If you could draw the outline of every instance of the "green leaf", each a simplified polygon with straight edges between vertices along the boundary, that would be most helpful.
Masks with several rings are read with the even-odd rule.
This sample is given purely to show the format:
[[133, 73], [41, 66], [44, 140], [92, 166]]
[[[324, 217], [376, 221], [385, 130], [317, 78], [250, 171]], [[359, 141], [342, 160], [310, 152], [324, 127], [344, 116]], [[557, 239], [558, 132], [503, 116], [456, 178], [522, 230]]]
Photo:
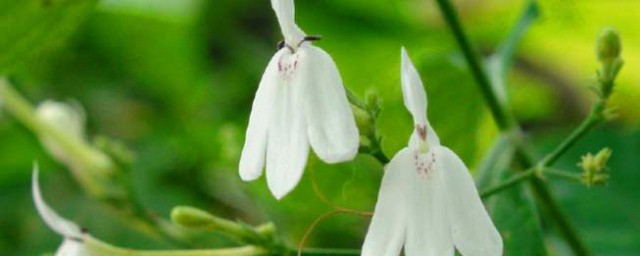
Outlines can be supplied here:
[[[542, 230], [536, 207], [531, 196], [526, 189], [526, 183], [522, 183], [512, 188], [504, 191], [490, 198], [487, 202], [487, 207], [490, 211], [494, 222], [503, 238], [504, 244], [504, 255], [546, 255], [546, 251], [543, 236]], [[481, 189], [492, 187], [511, 176], [507, 169], [515, 149], [511, 146], [507, 137], [499, 137], [492, 148], [482, 162], [477, 172], [476, 178]]]
[[[636, 131], [625, 133], [613, 133], [611, 129], [603, 129], [594, 131], [579, 142], [556, 163], [555, 167], [565, 170], [579, 172], [579, 168], [575, 165], [584, 153], [596, 151], [605, 146], [610, 147], [613, 151], [609, 164], [611, 177], [607, 185], [588, 188], [583, 185], [555, 179], [551, 180], [550, 185], [557, 195], [559, 202], [575, 224], [579, 233], [583, 237], [585, 242], [594, 255], [635, 255], [640, 249], [640, 241], [637, 236], [640, 229], [640, 203], [640, 191], [637, 184], [640, 179], [640, 162], [636, 160], [640, 151], [640, 132]], [[554, 147], [561, 136], [557, 133], [546, 135], [536, 143], [540, 151], [547, 151]], [[564, 248], [562, 243], [550, 243], [549, 249], [555, 252], [562, 252]]]
[[17, 65], [26, 59], [32, 57], [44, 49], [55, 47], [58, 44], [72, 32], [76, 29], [85, 16], [94, 6], [95, 0], [24, 0], [20, 1], [0, 1], [0, 73], [8, 73]]

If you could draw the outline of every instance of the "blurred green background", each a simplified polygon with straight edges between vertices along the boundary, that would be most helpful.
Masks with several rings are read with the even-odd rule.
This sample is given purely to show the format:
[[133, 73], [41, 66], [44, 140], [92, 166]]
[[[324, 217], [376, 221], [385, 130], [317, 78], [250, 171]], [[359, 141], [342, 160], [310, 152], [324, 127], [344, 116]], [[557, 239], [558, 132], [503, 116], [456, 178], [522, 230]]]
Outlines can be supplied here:
[[[268, 192], [265, 180], [244, 184], [236, 173], [253, 96], [261, 76], [281, 37], [269, 0], [99, 0], [0, 0], [0, 73], [9, 74], [17, 89], [34, 103], [47, 99], [77, 99], [87, 110], [89, 136], [105, 135], [122, 141], [137, 154], [132, 173], [137, 195], [147, 208], [166, 218], [174, 205], [193, 205], [225, 217], [255, 224], [273, 220], [281, 236], [294, 247], [313, 220], [330, 209], [314, 194], [308, 170], [295, 191], [278, 202]], [[539, 155], [551, 149], [585, 116], [594, 97], [590, 91], [598, 65], [593, 48], [597, 34], [605, 26], [614, 26], [623, 37], [625, 63], [611, 103], [619, 107], [620, 118], [594, 131], [563, 157], [557, 166], [576, 173], [580, 155], [608, 146], [614, 150], [611, 162], [612, 178], [607, 186], [590, 188], [556, 179], [548, 181], [587, 244], [598, 255], [636, 255], [640, 250], [640, 193], [636, 186], [640, 178], [640, 31], [640, 0], [541, 0], [541, 15], [519, 46], [515, 66], [508, 79], [508, 91], [511, 107]], [[406, 145], [413, 123], [403, 104], [399, 79], [400, 47], [405, 45], [421, 73], [429, 96], [429, 117], [444, 144], [457, 151], [467, 165], [475, 170], [499, 133], [457, 47], [432, 0], [297, 0], [297, 22], [308, 33], [324, 36], [317, 44], [334, 57], [346, 86], [360, 96], [370, 88], [380, 93], [384, 103], [379, 122], [384, 151], [390, 156]], [[35, 136], [9, 115], [0, 111], [0, 255], [35, 255], [56, 250], [60, 240], [38, 217], [31, 200], [30, 177], [33, 160], [39, 161], [42, 172], [41, 182], [48, 203], [60, 213], [88, 228], [95, 237], [119, 246], [143, 249], [175, 248], [169, 243], [153, 240], [133, 231], [81, 191], [66, 169], [49, 157]], [[506, 242], [506, 255], [566, 255], [569, 251], [547, 217], [535, 215], [526, 186], [502, 197], [490, 208]], [[312, 159], [308, 168], [315, 168], [318, 185], [330, 200], [345, 207], [368, 211], [373, 209], [383, 168], [370, 156], [360, 155], [351, 163], [328, 165]], [[510, 31], [524, 6], [524, 0], [455, 1], [469, 35], [482, 53], [491, 53]], [[318, 225], [307, 247], [360, 248], [369, 219], [342, 214]], [[229, 241], [218, 233], [193, 244], [201, 249], [229, 245]]]

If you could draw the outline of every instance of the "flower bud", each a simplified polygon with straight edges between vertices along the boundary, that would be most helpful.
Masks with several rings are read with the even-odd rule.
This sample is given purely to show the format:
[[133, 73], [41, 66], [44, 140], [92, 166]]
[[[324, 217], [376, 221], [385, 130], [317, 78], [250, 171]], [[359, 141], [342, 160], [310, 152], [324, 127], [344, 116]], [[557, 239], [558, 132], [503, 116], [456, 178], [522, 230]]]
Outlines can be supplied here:
[[352, 110], [360, 135], [365, 136], [363, 137], [368, 138], [372, 137], [375, 133], [375, 127], [374, 120], [370, 113], [364, 110], [352, 105]]
[[211, 227], [215, 227], [215, 217], [205, 211], [191, 207], [183, 206], [178, 206], [173, 209], [171, 213], [171, 218], [174, 223], [182, 227], [187, 228], [196, 228]]
[[616, 30], [612, 28], [605, 28], [598, 37], [596, 46], [598, 59], [604, 63], [612, 62], [620, 57], [621, 49], [622, 48], [620, 36]]
[[126, 191], [122, 186], [113, 180], [114, 175], [118, 169], [111, 158], [103, 152], [95, 148], [85, 140], [85, 114], [81, 107], [76, 103], [71, 104], [52, 101], [43, 101], [35, 111], [35, 115], [39, 122], [35, 130], [43, 146], [54, 158], [68, 167], [77, 180], [90, 194], [99, 198], [117, 201], [126, 199]]
[[174, 223], [180, 227], [194, 229], [203, 228], [209, 230], [214, 230], [220, 232], [244, 242], [252, 244], [271, 243], [275, 238], [275, 227], [271, 222], [255, 228], [241, 222], [236, 222], [215, 216], [205, 211], [191, 207], [185, 206], [176, 206], [171, 213], [171, 218]]
[[368, 90], [365, 95], [365, 104], [371, 114], [373, 112], [376, 117], [381, 107], [381, 102], [379, 94], [374, 90]]
[[607, 163], [612, 153], [611, 149], [607, 148], [604, 148], [595, 155], [595, 156], [590, 153], [583, 156], [581, 162], [577, 164], [583, 169], [582, 180], [584, 184], [590, 187], [594, 185], [606, 184], [609, 178]]
[[[56, 129], [60, 133], [67, 135], [71, 139], [82, 141], [84, 140], [84, 133], [85, 117], [84, 112], [81, 107], [77, 104], [72, 105], [64, 103], [52, 101], [44, 101], [36, 108], [36, 115], [52, 129]], [[40, 132], [40, 139], [44, 147], [57, 159], [63, 162], [67, 163], [72, 161], [73, 157], [68, 154], [63, 148], [58, 140], [54, 139], [51, 135]]]
[[601, 171], [607, 168], [607, 166], [606, 166], [610, 157], [612, 153], [612, 150], [608, 148], [605, 148], [598, 152], [598, 153], [594, 158], [595, 165], [599, 167], [600, 168], [599, 171]]
[[608, 98], [613, 90], [614, 82], [624, 63], [621, 57], [622, 45], [620, 37], [616, 30], [609, 28], [605, 28], [600, 34], [597, 40], [596, 47], [596, 51], [598, 59], [601, 63], [601, 68], [597, 71], [598, 79], [600, 85], [599, 89], [601, 97]]

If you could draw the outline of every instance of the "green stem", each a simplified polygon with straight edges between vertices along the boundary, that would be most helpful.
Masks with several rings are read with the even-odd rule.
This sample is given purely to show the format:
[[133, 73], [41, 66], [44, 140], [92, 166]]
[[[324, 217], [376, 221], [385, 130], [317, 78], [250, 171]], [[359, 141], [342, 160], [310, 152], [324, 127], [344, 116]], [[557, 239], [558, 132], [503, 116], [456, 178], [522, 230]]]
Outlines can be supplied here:
[[[302, 250], [302, 255], [360, 255], [361, 251], [357, 249], [344, 249], [322, 248], [308, 248]], [[293, 250], [292, 253], [297, 253], [297, 250]]]
[[[475, 51], [467, 39], [456, 12], [449, 0], [436, 0], [437, 3], [447, 23], [452, 30], [457, 43], [458, 43], [468, 63], [473, 76], [477, 82], [495, 120], [499, 129], [503, 132], [511, 134], [515, 133], [520, 135], [521, 131], [514, 117], [507, 112], [506, 109], [498, 98], [483, 65]], [[563, 213], [560, 209], [559, 206], [551, 194], [548, 187], [540, 178], [534, 176], [530, 180], [538, 201], [546, 207], [549, 213], [557, 223], [561, 233], [567, 240], [572, 249], [576, 255], [590, 255], [587, 249], [567, 217]], [[530, 168], [534, 166], [534, 160], [528, 157], [528, 153], [519, 142], [516, 148], [516, 156], [525, 156], [525, 158], [520, 157], [521, 161], [526, 168]]]
[[551, 175], [571, 181], [579, 182], [582, 183], [582, 178], [581, 174], [573, 173], [569, 173], [565, 171], [555, 170], [557, 169], [546, 168], [544, 172], [546, 174]]
[[[34, 107], [19, 93], [15, 90], [5, 78], [0, 77], [0, 99], [2, 99], [4, 107], [9, 112], [28, 129], [40, 137], [46, 137], [54, 141], [75, 161], [79, 161], [82, 168], [69, 168], [73, 175], [85, 191], [89, 194], [100, 199], [108, 198], [107, 191], [111, 189], [107, 183], [98, 181], [105, 179], [100, 177], [108, 176], [115, 168], [114, 163], [105, 154], [83, 141], [68, 135], [58, 129], [43, 121], [37, 116]], [[139, 202], [131, 197], [128, 198], [132, 212], [130, 213], [122, 210], [122, 205], [113, 205], [110, 200], [102, 200], [102, 202], [108, 204], [119, 213], [119, 217], [128, 222], [135, 228], [145, 234], [155, 238], [163, 236], [169, 240], [169, 236], [150, 220]], [[95, 174], [101, 176], [96, 178]], [[175, 242], [175, 238], [170, 240]]]
[[480, 195], [482, 199], [486, 199], [491, 196], [510, 188], [518, 184], [523, 181], [528, 179], [534, 176], [537, 170], [534, 169], [529, 169], [529, 170], [522, 172], [515, 175], [509, 179], [493, 187], [488, 189], [481, 192]]
[[87, 250], [93, 255], [100, 256], [244, 256], [267, 255], [267, 251], [263, 248], [251, 245], [239, 247], [218, 249], [192, 250], [176, 250], [156, 251], [136, 250], [126, 249], [107, 244], [90, 236], [85, 236], [83, 240]]
[[548, 187], [540, 178], [532, 179], [534, 187], [544, 188], [542, 189], [535, 189], [534, 191], [548, 213], [548, 214], [554, 218], [561, 234], [563, 235], [572, 249], [575, 255], [586, 256], [592, 255], [581, 239], [580, 236], [575, 227], [561, 210], [556, 200], [552, 196]]
[[485, 68], [475, 50], [469, 42], [461, 25], [458, 16], [450, 2], [447, 0], [436, 0], [443, 16], [453, 33], [457, 43], [458, 43], [463, 54], [468, 63], [471, 72], [474, 78], [477, 82], [499, 128], [503, 131], [511, 129], [514, 125], [513, 120], [498, 99], [492, 87], [492, 85]]
[[[560, 207], [553, 197], [547, 184], [539, 177], [533, 176], [530, 181], [537, 199], [556, 223], [562, 236], [566, 239], [568, 243], [575, 255], [587, 256], [592, 255], [580, 237], [574, 225], [570, 222], [568, 217], [560, 210]], [[534, 160], [528, 153], [522, 144], [518, 144], [516, 155], [518, 159], [524, 166], [531, 167], [535, 166]]]
[[485, 190], [480, 193], [481, 199], [486, 199], [498, 193], [511, 188], [523, 181], [527, 180], [534, 177], [542, 177], [547, 174], [567, 179], [573, 181], [581, 182], [581, 178], [579, 174], [570, 173], [545, 167], [546, 168], [541, 169], [535, 168], [531, 168], [524, 171], [520, 172], [507, 180], [491, 188]]
[[550, 166], [554, 163], [569, 149], [580, 139], [591, 130], [591, 129], [604, 120], [602, 112], [606, 104], [606, 100], [602, 99], [594, 105], [589, 115], [571, 134], [571, 135], [563, 140], [558, 147], [557, 147], [540, 162], [540, 166]]
[[83, 187], [91, 194], [100, 197], [104, 197], [108, 189], [103, 187], [94, 177], [96, 175], [103, 177], [109, 176], [113, 170], [111, 167], [113, 164], [107, 156], [96, 150], [86, 143], [76, 138], [69, 135], [45, 122], [37, 116], [34, 107], [16, 91], [11, 86], [5, 78], [0, 77], [0, 98], [4, 103], [4, 108], [10, 113], [26, 127], [41, 138], [45, 137], [53, 141], [76, 162], [83, 166], [91, 169], [91, 171], [84, 171], [77, 168], [70, 168], [73, 174]]
[[390, 160], [384, 153], [381, 148], [381, 147], [377, 141], [376, 143], [375, 150], [374, 150], [370, 153], [371, 155], [372, 156], [382, 164], [385, 165], [390, 162]]

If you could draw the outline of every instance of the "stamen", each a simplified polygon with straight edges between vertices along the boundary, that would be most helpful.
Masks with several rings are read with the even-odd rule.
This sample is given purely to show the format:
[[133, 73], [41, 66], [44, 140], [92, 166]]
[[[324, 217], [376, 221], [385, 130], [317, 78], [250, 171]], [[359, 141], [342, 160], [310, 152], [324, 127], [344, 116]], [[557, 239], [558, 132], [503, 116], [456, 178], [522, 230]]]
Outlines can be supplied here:
[[323, 38], [319, 35], [309, 35], [311, 36], [306, 36], [298, 43], [297, 47], [299, 47], [303, 44], [302, 43], [309, 41], [309, 42], [318, 41], [322, 39]]
[[286, 43], [284, 40], [281, 40], [277, 45], [277, 49], [280, 50], [285, 47], [289, 49], [290, 50], [292, 54], [296, 52], [295, 49], [299, 48], [304, 42], [308, 42], [317, 41], [321, 40], [323, 38], [319, 35], [309, 35], [311, 36], [306, 36], [297, 44], [295, 48]]
[[416, 130], [419, 136], [419, 137], [422, 141], [426, 141], [427, 137], [427, 129], [426, 125], [416, 125]]
[[285, 42], [286, 41], [282, 40], [278, 42], [277, 46], [277, 50], [280, 50], [286, 46]]

